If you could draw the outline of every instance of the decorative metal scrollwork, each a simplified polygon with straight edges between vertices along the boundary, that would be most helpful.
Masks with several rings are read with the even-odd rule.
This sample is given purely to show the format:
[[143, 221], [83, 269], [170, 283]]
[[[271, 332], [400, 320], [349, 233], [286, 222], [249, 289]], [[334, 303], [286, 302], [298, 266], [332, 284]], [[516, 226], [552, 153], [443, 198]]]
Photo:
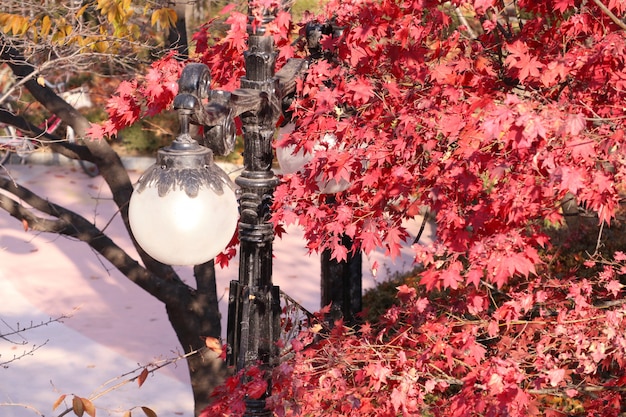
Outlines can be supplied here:
[[188, 115], [189, 121], [193, 124], [202, 126], [202, 144], [211, 149], [216, 155], [226, 155], [233, 151], [235, 145], [236, 131], [233, 111], [230, 102], [230, 93], [223, 91], [210, 89], [211, 75], [207, 66], [200, 63], [191, 63], [184, 68], [179, 81], [179, 92], [173, 103], [174, 109], [182, 115]]

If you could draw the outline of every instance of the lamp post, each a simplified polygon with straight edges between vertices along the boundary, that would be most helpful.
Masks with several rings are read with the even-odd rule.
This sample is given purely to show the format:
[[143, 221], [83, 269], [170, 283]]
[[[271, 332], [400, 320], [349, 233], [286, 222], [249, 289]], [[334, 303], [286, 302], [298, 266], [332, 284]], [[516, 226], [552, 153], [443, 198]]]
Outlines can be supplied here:
[[[267, 379], [278, 358], [277, 342], [280, 330], [280, 289], [272, 284], [272, 248], [274, 232], [270, 217], [272, 196], [278, 181], [271, 168], [273, 159], [272, 139], [289, 97], [295, 92], [296, 77], [306, 68], [306, 60], [290, 59], [279, 72], [275, 72], [276, 52], [272, 36], [266, 33], [265, 25], [273, 20], [275, 11], [263, 11], [261, 23], [256, 20], [249, 4], [248, 49], [244, 54], [246, 72], [239, 89], [230, 92], [210, 90], [211, 74], [204, 64], [195, 63], [185, 66], [179, 80], [179, 92], [174, 101], [174, 109], [179, 113], [180, 133], [172, 145], [159, 151], [156, 164], [140, 178], [130, 201], [129, 216], [132, 231], [139, 244], [154, 258], [172, 265], [199, 264], [210, 260], [227, 246], [234, 233], [234, 224], [238, 224], [240, 247], [240, 266], [238, 280], [230, 283], [228, 322], [228, 362], [239, 370], [255, 365], [266, 371]], [[233, 150], [235, 136], [234, 117], [241, 119], [244, 143], [244, 169], [235, 181], [238, 188], [231, 184], [225, 173], [213, 164], [212, 153], [226, 155]], [[270, 416], [265, 400], [272, 388], [269, 382], [267, 392], [259, 398], [246, 398], [246, 416]], [[189, 134], [190, 124], [203, 126], [202, 144], [198, 144]]]

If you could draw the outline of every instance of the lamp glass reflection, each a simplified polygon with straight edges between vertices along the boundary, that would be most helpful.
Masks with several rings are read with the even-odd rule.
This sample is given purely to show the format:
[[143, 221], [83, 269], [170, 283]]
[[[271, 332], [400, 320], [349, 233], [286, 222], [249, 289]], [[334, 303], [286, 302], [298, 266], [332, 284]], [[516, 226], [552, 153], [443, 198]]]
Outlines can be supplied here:
[[[304, 149], [297, 150], [295, 144], [283, 147], [276, 147], [276, 156], [282, 172], [285, 174], [291, 174], [301, 171], [314, 157], [314, 153], [305, 153]], [[332, 194], [344, 191], [350, 187], [350, 183], [342, 178], [339, 182], [333, 179], [327, 180], [323, 180], [321, 175], [317, 178], [317, 182], [320, 193], [325, 194]], [[329, 148], [334, 148], [336, 145], [336, 137], [332, 134], [325, 134], [321, 140], [314, 145], [313, 151]], [[294, 128], [294, 124], [289, 124], [280, 129], [279, 135], [289, 134]]]

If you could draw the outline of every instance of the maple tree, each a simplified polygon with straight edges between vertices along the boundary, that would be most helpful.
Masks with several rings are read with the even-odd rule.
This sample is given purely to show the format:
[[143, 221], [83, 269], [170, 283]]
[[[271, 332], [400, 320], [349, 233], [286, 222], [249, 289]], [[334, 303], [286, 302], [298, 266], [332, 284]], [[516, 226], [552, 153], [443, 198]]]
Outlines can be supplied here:
[[[330, 22], [342, 31], [322, 37], [323, 58], [311, 62], [290, 110], [297, 128], [276, 142], [277, 147], [292, 145], [311, 153], [324, 135], [331, 132], [340, 146], [317, 149], [303, 171], [285, 176], [275, 193], [274, 220], [277, 225], [297, 223], [303, 226], [311, 252], [329, 248], [338, 259], [347, 256], [340, 242], [345, 234], [365, 253], [384, 246], [391, 257], [411, 241], [403, 223], [428, 206], [437, 224], [437, 238], [430, 246], [414, 246], [416, 262], [423, 268], [415, 281], [398, 287], [399, 304], [389, 309], [377, 323], [350, 330], [339, 321], [327, 335], [307, 330], [291, 343], [294, 354], [274, 370], [269, 404], [277, 415], [318, 415], [321, 409], [336, 415], [431, 415], [438, 416], [503, 415], [618, 415], [624, 410], [626, 330], [623, 286], [626, 256], [610, 231], [618, 226], [624, 168], [624, 119], [625, 3], [620, 1], [522, 0], [509, 4], [495, 0], [453, 1], [422, 0], [328, 1], [321, 16], [306, 16], [306, 21]], [[143, 116], [166, 109], [176, 92], [175, 80], [183, 64], [169, 56], [155, 63], [147, 76], [124, 85], [108, 105], [110, 120], [89, 130], [94, 137], [113, 133]], [[246, 16], [230, 9], [228, 34], [217, 38], [209, 31], [211, 21], [196, 34], [196, 59], [210, 65], [215, 88], [236, 89], [244, 67]], [[215, 401], [205, 415], [240, 412], [244, 396], [258, 397], [265, 389], [263, 373], [254, 368], [234, 376], [215, 392]], [[593, 214], [598, 230], [596, 251], [576, 251], [574, 221], [563, 214], [568, 199]], [[267, 26], [279, 49], [278, 67], [290, 57], [309, 53], [290, 37], [294, 27], [285, 11]], [[319, 180], [349, 181], [350, 187], [330, 198], [319, 192]], [[569, 226], [569, 241], [559, 238]], [[570, 259], [563, 259], [559, 253], [570, 250]]]
[[[275, 223], [301, 224], [312, 252], [329, 247], [338, 258], [345, 257], [340, 238], [345, 233], [366, 253], [382, 245], [392, 257], [410, 239], [402, 224], [425, 206], [435, 213], [438, 237], [431, 246], [415, 246], [415, 260], [424, 267], [414, 285], [398, 287], [401, 304], [390, 309], [377, 324], [350, 331], [339, 322], [331, 333], [308, 349], [294, 342], [295, 356], [275, 370], [270, 404], [278, 415], [316, 415], [320, 410], [337, 415], [618, 415], [624, 411], [624, 359], [625, 349], [624, 248], [606, 243], [610, 228], [618, 223], [624, 170], [623, 121], [625, 42], [623, 17], [626, 5], [618, 1], [518, 1], [509, 5], [493, 0], [459, 1], [330, 1], [317, 21], [342, 28], [340, 36], [323, 36], [322, 44], [332, 57], [311, 63], [291, 109], [296, 125], [294, 132], [278, 141], [277, 147], [289, 145], [311, 152], [322, 136], [332, 132], [342, 146], [316, 151], [303, 172], [284, 176], [275, 194]], [[577, 253], [571, 241], [579, 230], [571, 230], [564, 245], [555, 236], [576, 224], [563, 215], [567, 198], [591, 213], [599, 226], [595, 251]], [[244, 385], [237, 375], [217, 394], [218, 400], [206, 415], [241, 409], [243, 396], [258, 396], [258, 371], [248, 369]], [[240, 53], [243, 28], [234, 23], [232, 33], [202, 57], [227, 89], [238, 80], [215, 59], [232, 49]], [[332, 204], [318, 189], [319, 179], [351, 182], [349, 189], [334, 196]], [[283, 57], [292, 56], [283, 30], [279, 19], [273, 29]], [[574, 261], [557, 256], [569, 246]]]

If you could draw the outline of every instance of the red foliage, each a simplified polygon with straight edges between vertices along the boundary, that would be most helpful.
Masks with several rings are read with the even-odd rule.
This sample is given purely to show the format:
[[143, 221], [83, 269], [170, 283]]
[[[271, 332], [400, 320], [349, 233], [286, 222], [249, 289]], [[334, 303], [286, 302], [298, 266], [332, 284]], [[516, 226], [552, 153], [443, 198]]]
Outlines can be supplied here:
[[120, 130], [133, 124], [141, 118], [157, 114], [167, 109], [178, 92], [178, 80], [184, 64], [176, 59], [172, 53], [153, 63], [143, 79], [130, 81], [124, 81], [120, 83], [114, 96], [109, 99], [106, 107], [109, 119], [99, 125], [93, 124], [88, 133], [91, 138], [98, 139], [108, 136], [115, 136]]
[[[580, 415], [618, 416], [626, 380], [622, 377], [626, 351], [624, 308], [599, 308], [592, 305], [592, 298], [602, 294], [601, 283], [584, 280], [570, 281], [569, 291], [559, 280], [552, 280], [542, 289], [535, 280], [521, 280], [510, 286], [508, 294], [493, 291], [490, 311], [480, 308], [468, 313], [462, 299], [462, 291], [431, 292], [428, 300], [404, 286], [399, 289], [403, 304], [389, 309], [378, 326], [365, 325], [357, 333], [340, 325], [310, 348], [294, 350], [294, 357], [274, 370], [272, 395], [267, 402], [278, 416], [316, 415], [324, 409], [324, 415], [365, 416], [429, 415], [442, 417], [483, 415], [487, 416]], [[213, 394], [216, 400], [206, 411], [207, 415], [241, 415], [234, 411], [256, 385], [251, 381], [241, 384], [237, 375], [222, 389]], [[308, 331], [301, 334], [298, 344], [310, 343], [319, 334]], [[482, 304], [484, 295], [475, 292], [472, 303]], [[264, 384], [265, 374], [256, 371], [257, 380]], [[607, 269], [612, 271], [623, 268], [622, 264]]]
[[[312, 62], [299, 87], [292, 109], [297, 128], [276, 146], [295, 145], [310, 152], [327, 132], [335, 135], [339, 146], [317, 151], [302, 172], [285, 176], [275, 193], [274, 222], [302, 224], [311, 252], [329, 247], [338, 258], [347, 255], [340, 238], [346, 234], [366, 253], [382, 245], [391, 256], [407, 243], [402, 221], [414, 217], [417, 207], [429, 207], [436, 217], [438, 239], [427, 247], [416, 246], [416, 261], [425, 266], [420, 282], [427, 293], [399, 287], [402, 305], [389, 309], [378, 328], [364, 326], [361, 333], [335, 331], [312, 348], [304, 349], [306, 339], [294, 344], [295, 357], [275, 370], [270, 405], [278, 415], [366, 415], [500, 416], [583, 414], [617, 416], [624, 407], [626, 331], [623, 280], [626, 270], [624, 253], [609, 254], [606, 260], [578, 258], [575, 268], [550, 258], [551, 244], [545, 225], [563, 225], [562, 199], [569, 193], [608, 226], [615, 220], [625, 171], [623, 121], [626, 116], [626, 36], [619, 17], [626, 11], [623, 1], [604, 1], [609, 13], [594, 0], [517, 1], [513, 11], [492, 0], [454, 1], [330, 0], [320, 21], [332, 20], [344, 30], [340, 37], [324, 36], [321, 43], [334, 59]], [[154, 65], [155, 76], [123, 85], [108, 107], [112, 119], [99, 130], [106, 135], [140, 116], [165, 108], [175, 92], [161, 81], [174, 78], [179, 67], [167, 59]], [[232, 12], [229, 32], [221, 39], [212, 39], [207, 25], [196, 35], [198, 59], [210, 65], [215, 86], [233, 90], [243, 72], [246, 16]], [[242, 385], [238, 375], [216, 392], [216, 402], [207, 415], [242, 409], [244, 395], [259, 395], [266, 377], [261, 371]], [[269, 29], [280, 50], [279, 65], [298, 52], [291, 47], [289, 19], [282, 12]], [[351, 188], [334, 196], [332, 205], [317, 186], [319, 179], [349, 180]], [[273, 1], [262, 1], [263, 7], [276, 7]]]

